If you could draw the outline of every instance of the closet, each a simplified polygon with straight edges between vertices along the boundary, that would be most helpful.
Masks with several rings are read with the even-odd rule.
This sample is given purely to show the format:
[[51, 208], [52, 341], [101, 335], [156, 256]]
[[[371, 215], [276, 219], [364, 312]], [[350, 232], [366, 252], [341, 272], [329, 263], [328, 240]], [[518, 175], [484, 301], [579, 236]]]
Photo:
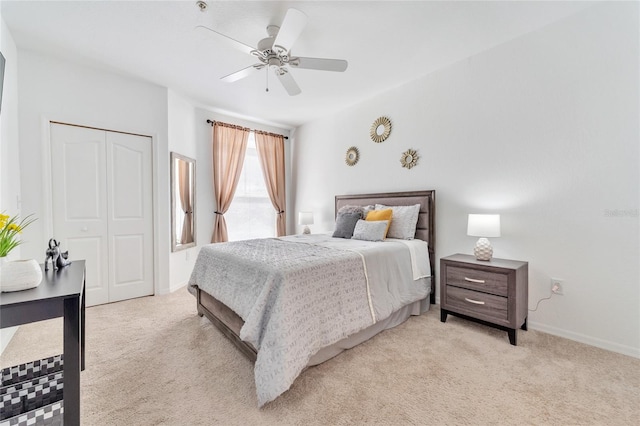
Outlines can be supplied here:
[[69, 251], [69, 259], [86, 259], [86, 304], [89, 306], [154, 294], [153, 275], [153, 210], [152, 187], [152, 141], [150, 137], [51, 122], [50, 126], [51, 156], [53, 236], [61, 242], [62, 251]]

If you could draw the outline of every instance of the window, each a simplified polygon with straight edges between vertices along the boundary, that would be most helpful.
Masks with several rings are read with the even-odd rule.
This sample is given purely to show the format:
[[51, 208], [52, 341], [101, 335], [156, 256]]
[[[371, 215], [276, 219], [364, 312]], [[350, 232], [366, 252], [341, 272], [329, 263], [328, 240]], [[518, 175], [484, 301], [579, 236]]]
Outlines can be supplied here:
[[232, 202], [229, 209], [225, 214], [229, 241], [234, 241], [258, 238], [274, 237], [276, 233], [275, 225], [276, 213], [269, 197], [262, 172], [255, 141], [255, 134], [250, 132], [244, 162], [238, 185]]

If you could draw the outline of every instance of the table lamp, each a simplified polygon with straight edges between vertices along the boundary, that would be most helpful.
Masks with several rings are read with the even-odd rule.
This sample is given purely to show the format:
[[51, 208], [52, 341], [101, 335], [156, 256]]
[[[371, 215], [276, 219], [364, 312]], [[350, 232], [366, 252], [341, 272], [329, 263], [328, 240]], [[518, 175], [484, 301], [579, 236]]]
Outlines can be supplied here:
[[500, 214], [468, 214], [468, 222], [467, 235], [472, 236], [480, 237], [477, 242], [474, 248], [474, 254], [477, 260], [490, 261], [493, 254], [493, 249], [487, 237], [501, 237], [500, 226]]
[[303, 234], [310, 234], [310, 229], [308, 225], [310, 225], [314, 224], [313, 212], [299, 212], [298, 221], [299, 225], [305, 225], [303, 232]]

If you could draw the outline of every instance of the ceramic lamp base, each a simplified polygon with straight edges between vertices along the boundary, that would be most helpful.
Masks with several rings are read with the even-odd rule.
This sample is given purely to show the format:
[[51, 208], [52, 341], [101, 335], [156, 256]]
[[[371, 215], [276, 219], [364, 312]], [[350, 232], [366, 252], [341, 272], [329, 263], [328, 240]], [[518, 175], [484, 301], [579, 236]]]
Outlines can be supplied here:
[[474, 248], [474, 254], [477, 260], [488, 261], [492, 259], [493, 253], [493, 249], [488, 239], [483, 237], [479, 238]]
[[310, 230], [309, 226], [305, 226], [303, 230], [303, 234], [310, 234]]

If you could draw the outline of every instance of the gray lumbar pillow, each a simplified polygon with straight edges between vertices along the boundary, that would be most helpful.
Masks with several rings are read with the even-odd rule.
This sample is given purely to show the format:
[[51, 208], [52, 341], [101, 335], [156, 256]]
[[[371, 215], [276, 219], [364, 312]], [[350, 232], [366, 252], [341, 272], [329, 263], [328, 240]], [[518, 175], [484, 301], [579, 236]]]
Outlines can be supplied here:
[[370, 241], [384, 241], [387, 229], [388, 220], [373, 221], [359, 220], [356, 224], [353, 234], [353, 239], [363, 240]]
[[346, 238], [348, 239], [352, 237], [355, 226], [358, 220], [362, 218], [362, 211], [344, 212], [339, 211], [337, 216], [336, 221], [334, 232], [332, 236], [339, 238]]

